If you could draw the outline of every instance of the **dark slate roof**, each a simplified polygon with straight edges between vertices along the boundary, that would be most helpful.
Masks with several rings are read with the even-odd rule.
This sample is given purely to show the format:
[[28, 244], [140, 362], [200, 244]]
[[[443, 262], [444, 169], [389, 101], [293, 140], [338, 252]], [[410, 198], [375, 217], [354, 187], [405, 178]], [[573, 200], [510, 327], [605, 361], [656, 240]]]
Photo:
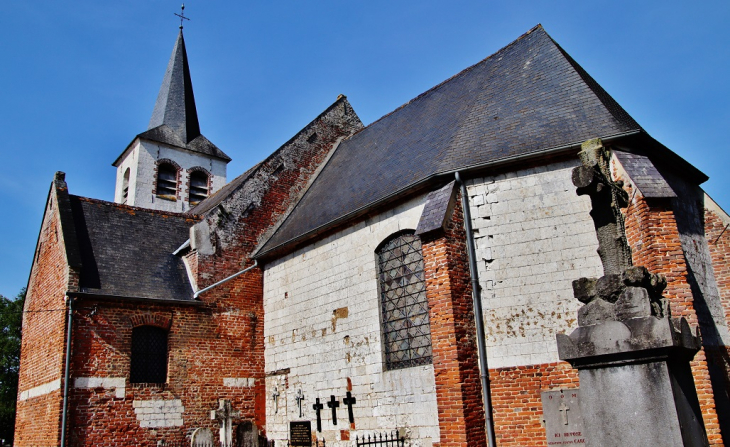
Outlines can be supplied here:
[[259, 167], [261, 163], [258, 163], [242, 174], [230, 182], [225, 185], [219, 190], [211, 196], [198, 203], [197, 205], [189, 210], [189, 214], [200, 215], [204, 215], [224, 201], [227, 197], [248, 179], [255, 171]]
[[[146, 132], [140, 133], [137, 137], [178, 147], [218, 158], [228, 162], [232, 159], [201, 134], [183, 35], [182, 29], [178, 36], [169, 61], [152, 115]], [[113, 164], [114, 166], [121, 160], [121, 156]]]
[[421, 235], [437, 230], [443, 229], [448, 221], [455, 202], [455, 181], [452, 181], [443, 187], [428, 194], [421, 216], [414, 234]]
[[502, 50], [442, 83], [377, 121], [341, 144], [319, 176], [285, 222], [260, 250], [261, 255], [296, 240], [302, 240], [402, 191], [408, 190], [435, 175], [535, 154], [598, 137], [605, 138], [641, 131], [640, 126], [571, 58], [555, 42], [539, 25]]
[[171, 254], [189, 238], [189, 227], [196, 222], [188, 216], [133, 207], [70, 195], [70, 204], [82, 262], [79, 291], [97, 295], [170, 300], [193, 300], [193, 291], [182, 258]]
[[614, 155], [616, 156], [627, 173], [636, 186], [645, 198], [673, 198], [677, 196], [670, 186], [648, 157], [641, 155], [615, 150]]

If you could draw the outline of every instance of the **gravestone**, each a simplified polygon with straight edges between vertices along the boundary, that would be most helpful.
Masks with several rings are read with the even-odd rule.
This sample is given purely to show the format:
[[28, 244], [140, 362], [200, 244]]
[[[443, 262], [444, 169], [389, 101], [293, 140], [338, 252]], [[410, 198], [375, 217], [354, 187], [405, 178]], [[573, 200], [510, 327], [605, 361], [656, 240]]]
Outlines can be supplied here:
[[619, 208], [626, 204], [621, 184], [613, 182], [609, 168], [610, 154], [598, 139], [583, 144], [580, 156], [583, 165], [573, 169], [573, 180], [579, 195], [590, 194], [593, 208], [590, 214], [594, 221], [599, 242], [599, 252], [604, 268], [604, 276], [600, 278], [581, 278], [573, 282], [574, 297], [585, 304], [578, 310], [578, 327], [570, 335], [557, 334], [558, 356], [579, 370], [582, 417], [588, 447], [634, 446], [651, 447], [697, 447], [709, 445], [689, 362], [701, 348], [699, 339], [684, 318], [672, 318], [668, 302], [662, 295], [667, 283], [664, 277], [651, 273], [644, 267], [632, 265]]
[[219, 408], [216, 410], [210, 410], [210, 416], [211, 420], [216, 420], [219, 422], [220, 432], [220, 442], [224, 445], [230, 445], [232, 442], [232, 432], [233, 422], [240, 417], [240, 411], [233, 410], [230, 399], [219, 399]]
[[244, 420], [237, 426], [236, 431], [236, 445], [239, 447], [258, 447], [258, 431], [256, 425], [252, 421], [248, 420]]
[[214, 440], [213, 436], [213, 432], [208, 428], [198, 428], [193, 431], [191, 438], [191, 447], [207, 447], [213, 444]]
[[312, 447], [312, 442], [311, 421], [290, 421], [290, 445], [293, 447]]
[[579, 445], [586, 445], [585, 436], [579, 399], [580, 389], [571, 389], [569, 390], [543, 392], [541, 396], [542, 400], [543, 412], [548, 446]]

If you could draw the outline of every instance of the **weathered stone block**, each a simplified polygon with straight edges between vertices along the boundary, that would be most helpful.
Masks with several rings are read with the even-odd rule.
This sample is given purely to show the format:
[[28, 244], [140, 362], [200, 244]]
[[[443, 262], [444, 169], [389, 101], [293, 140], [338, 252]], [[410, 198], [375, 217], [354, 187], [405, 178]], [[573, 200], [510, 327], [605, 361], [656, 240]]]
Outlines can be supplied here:
[[641, 317], [648, 317], [652, 315], [649, 293], [644, 287], [626, 287], [621, 293], [615, 304], [616, 317], [620, 320]]
[[616, 320], [615, 307], [613, 304], [606, 301], [601, 298], [597, 298], [582, 307], [578, 311], [578, 322], [579, 326], [591, 326], [602, 322]]

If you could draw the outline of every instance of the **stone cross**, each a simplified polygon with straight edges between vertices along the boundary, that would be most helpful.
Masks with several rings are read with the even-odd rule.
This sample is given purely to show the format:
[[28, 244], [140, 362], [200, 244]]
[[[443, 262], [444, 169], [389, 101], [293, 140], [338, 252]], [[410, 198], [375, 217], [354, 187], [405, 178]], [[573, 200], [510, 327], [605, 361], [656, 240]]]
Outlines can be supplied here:
[[339, 408], [339, 401], [335, 399], [335, 395], [331, 395], [331, 400], [327, 402], [327, 406], [332, 409], [332, 415], [333, 425], [337, 425], [337, 415], [336, 410], [338, 406]]
[[352, 407], [356, 402], [356, 398], [352, 396], [350, 391], [346, 392], [346, 398], [342, 400], [344, 404], [347, 405], [348, 409], [348, 413], [349, 421], [350, 423], [354, 423], [354, 416], [353, 412]]
[[232, 445], [232, 427], [234, 419], [240, 418], [240, 412], [232, 409], [231, 401], [228, 399], [219, 399], [219, 408], [216, 410], [210, 410], [210, 416], [211, 420], [218, 420], [220, 427], [220, 441], [222, 445]]
[[302, 414], [302, 401], [304, 400], [304, 396], [302, 391], [300, 387], [295, 397], [299, 410], [299, 415], [300, 419], [303, 415]]
[[275, 413], [276, 415], [278, 412], [278, 398], [280, 395], [279, 390], [278, 392], [278, 387], [275, 386], [274, 390], [272, 394], [272, 399], [274, 403]]
[[619, 274], [632, 265], [631, 252], [626, 239], [623, 216], [620, 209], [628, 205], [628, 194], [624, 191], [622, 182], [614, 182], [611, 176], [609, 163], [610, 159], [610, 151], [603, 146], [600, 138], [583, 142], [579, 154], [582, 164], [572, 170], [572, 180], [578, 195], [587, 195], [591, 198], [592, 208], [590, 214], [593, 220], [599, 244], [598, 252], [604, 268], [604, 275]]
[[559, 410], [561, 413], [561, 417], [564, 425], [568, 425], [568, 414], [567, 412], [571, 409], [567, 406], [565, 402], [561, 402], [560, 407], [559, 405]]
[[317, 431], [320, 432], [322, 431], [321, 424], [321, 411], [324, 407], [324, 405], [320, 403], [320, 399], [316, 397], [316, 402], [313, 406], [314, 411], [315, 409], [316, 415]]

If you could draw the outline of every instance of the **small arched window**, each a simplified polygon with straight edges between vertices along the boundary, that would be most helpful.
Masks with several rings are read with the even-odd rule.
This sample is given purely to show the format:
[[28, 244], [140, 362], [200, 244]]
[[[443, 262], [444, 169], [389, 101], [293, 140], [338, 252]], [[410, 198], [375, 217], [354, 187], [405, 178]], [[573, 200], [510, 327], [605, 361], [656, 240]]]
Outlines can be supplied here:
[[129, 187], [130, 173], [130, 168], [127, 168], [123, 175], [122, 194], [122, 198], [121, 202], [122, 204], [126, 204], [128, 200]]
[[189, 201], [190, 205], [195, 205], [201, 201], [208, 197], [208, 188], [209, 176], [205, 172], [199, 171], [193, 171], [190, 176]]
[[157, 189], [156, 194], [159, 196], [168, 196], [175, 198], [177, 194], [177, 170], [171, 163], [162, 163], [158, 166]]
[[386, 368], [395, 369], [431, 363], [432, 357], [429, 312], [426, 294], [424, 264], [420, 238], [411, 232], [396, 233], [385, 241], [376, 252], [378, 261], [382, 326]]
[[130, 368], [130, 383], [165, 383], [167, 379], [168, 339], [168, 332], [164, 329], [154, 326], [139, 326], [132, 329], [131, 363]]

